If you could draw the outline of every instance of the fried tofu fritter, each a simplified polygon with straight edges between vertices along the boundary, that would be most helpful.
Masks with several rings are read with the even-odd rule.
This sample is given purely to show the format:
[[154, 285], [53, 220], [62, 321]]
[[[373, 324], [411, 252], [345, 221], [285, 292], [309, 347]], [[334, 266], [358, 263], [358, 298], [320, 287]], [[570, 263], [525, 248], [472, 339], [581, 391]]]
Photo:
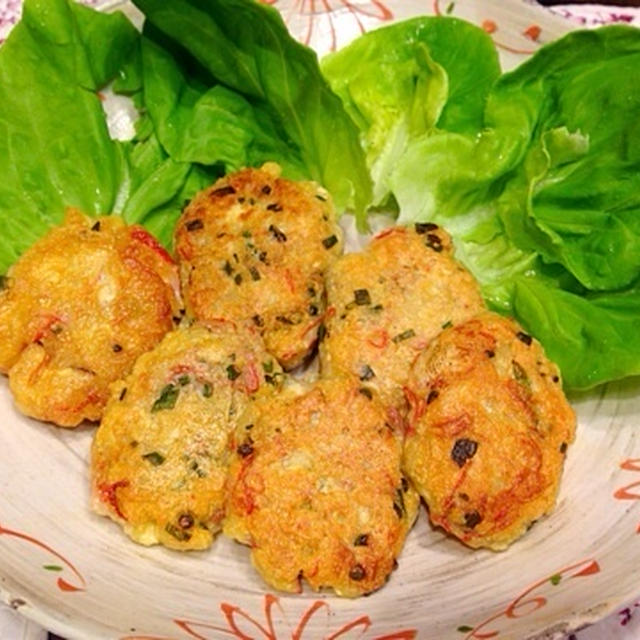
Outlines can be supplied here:
[[112, 395], [93, 443], [91, 466], [92, 507], [96, 512], [110, 517], [122, 525], [126, 534], [139, 543], [147, 545], [159, 543], [179, 550], [207, 548], [220, 528], [224, 512], [224, 490], [228, 461], [228, 435], [252, 397], [259, 393], [268, 393], [278, 388], [282, 374], [274, 358], [265, 352], [259, 336], [227, 327], [210, 331], [203, 327], [191, 327], [170, 332], [156, 348], [140, 357], [127, 378], [114, 384]]
[[412, 229], [395, 226], [378, 234], [362, 252], [343, 255], [327, 272], [328, 311], [326, 325], [326, 335], [320, 346], [321, 371], [325, 377], [347, 371], [378, 390], [386, 403], [398, 407], [404, 404], [403, 391], [411, 364], [420, 352], [449, 324], [458, 324], [484, 309], [484, 304], [477, 284], [469, 273], [453, 259], [450, 237], [434, 224], [421, 224]]
[[503, 549], [523, 533], [538, 518], [551, 510], [555, 502], [567, 447], [574, 437], [575, 416], [562, 391], [558, 369], [545, 356], [539, 343], [522, 331], [516, 323], [493, 313], [487, 312], [462, 324], [446, 329], [415, 361], [407, 387], [411, 407], [410, 424], [405, 443], [404, 469], [428, 505], [431, 520], [470, 546]]
[[75, 211], [69, 211], [63, 225], [54, 228], [24, 253], [8, 272], [7, 287], [0, 292], [0, 371], [8, 373], [10, 388], [19, 409], [29, 416], [68, 427], [76, 426], [84, 420], [99, 420], [108, 397], [109, 384], [128, 372], [138, 356], [154, 346], [172, 326], [172, 318], [180, 308], [177, 268], [172, 259], [145, 230], [138, 226], [127, 226], [115, 215], [92, 220]]
[[328, 193], [313, 182], [295, 182], [279, 177], [279, 166], [267, 163], [262, 169], [244, 169], [227, 176], [194, 197], [183, 213], [176, 227], [175, 242], [187, 310], [194, 318], [211, 325], [227, 322], [251, 325], [259, 329], [270, 352], [274, 354], [285, 369], [289, 370], [301, 364], [314, 347], [324, 310], [324, 272], [342, 251], [342, 236]]
[[368, 593], [382, 586], [393, 569], [407, 533], [416, 516], [419, 498], [400, 471], [401, 437], [388, 423], [386, 410], [373, 392], [353, 378], [321, 380], [310, 389], [297, 392], [290, 390], [252, 404], [242, 417], [234, 436], [229, 481], [228, 514], [224, 524], [225, 534], [251, 546], [252, 562], [267, 583], [280, 590], [299, 592], [303, 577], [313, 589], [332, 588], [339, 595], [352, 597]]

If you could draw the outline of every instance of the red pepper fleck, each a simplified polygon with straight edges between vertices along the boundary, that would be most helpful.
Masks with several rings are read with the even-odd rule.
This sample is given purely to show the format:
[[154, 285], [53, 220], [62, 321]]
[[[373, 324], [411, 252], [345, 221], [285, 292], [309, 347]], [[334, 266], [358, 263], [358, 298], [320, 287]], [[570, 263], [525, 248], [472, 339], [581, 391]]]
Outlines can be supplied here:
[[523, 35], [532, 40], [537, 41], [541, 33], [541, 28], [537, 25], [534, 24], [529, 26], [528, 28], [524, 30]]
[[31, 342], [36, 342], [40, 341], [53, 326], [57, 323], [62, 323], [62, 319], [58, 316], [54, 314], [43, 314], [41, 323], [33, 337]]
[[153, 236], [141, 227], [135, 226], [131, 230], [130, 234], [131, 238], [143, 244], [148, 247], [158, 255], [166, 262], [172, 265], [175, 264], [173, 259], [169, 253], [160, 244]]
[[406, 229], [403, 227], [399, 227], [391, 227], [384, 229], [374, 236], [373, 240], [378, 240], [395, 233], [401, 234], [406, 233]]
[[253, 393], [258, 390], [260, 385], [260, 381], [258, 373], [255, 364], [251, 362], [245, 367], [244, 372], [244, 378], [245, 390], [249, 393]]
[[483, 21], [481, 25], [484, 31], [490, 34], [494, 33], [497, 29], [497, 25], [493, 20], [487, 19]]
[[383, 348], [387, 346], [390, 340], [388, 332], [385, 330], [377, 330], [371, 333], [370, 336], [367, 340], [368, 343], [377, 348]]
[[98, 487], [100, 494], [100, 499], [104, 502], [112, 506], [117, 515], [124, 520], [128, 520], [126, 518], [120, 509], [116, 493], [117, 489], [126, 487], [130, 484], [128, 480], [121, 480], [111, 484], [102, 483]]

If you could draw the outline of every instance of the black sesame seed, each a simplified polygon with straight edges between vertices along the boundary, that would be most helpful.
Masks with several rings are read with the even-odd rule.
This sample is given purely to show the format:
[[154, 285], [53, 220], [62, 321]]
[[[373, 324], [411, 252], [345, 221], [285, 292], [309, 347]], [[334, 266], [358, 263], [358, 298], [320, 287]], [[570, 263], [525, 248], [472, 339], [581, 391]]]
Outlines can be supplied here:
[[482, 517], [478, 511], [475, 510], [470, 512], [466, 512], [464, 515], [465, 526], [470, 529], [472, 529], [482, 522]]
[[259, 281], [261, 278], [260, 272], [254, 267], [253, 266], [249, 268], [249, 270], [250, 274], [253, 281]]
[[495, 352], [492, 350], [486, 350], [485, 353], [489, 359], [495, 357]]
[[194, 526], [194, 520], [192, 515], [188, 513], [184, 513], [179, 516], [178, 521], [178, 525], [183, 529], [188, 529]]
[[354, 291], [354, 299], [357, 305], [361, 306], [366, 305], [371, 305], [371, 300], [370, 295], [367, 289], [358, 289]]
[[123, 347], [119, 344], [113, 344], [112, 347], [112, 351], [115, 353], [121, 352], [123, 349]]
[[237, 449], [237, 454], [244, 458], [249, 456], [254, 452], [254, 448], [251, 442], [249, 441], [242, 443]]
[[226, 195], [235, 194], [236, 192], [235, 188], [231, 185], [227, 185], [213, 190], [210, 195], [216, 197], [221, 197]]
[[456, 440], [451, 452], [451, 458], [459, 467], [463, 467], [467, 460], [471, 459], [476, 453], [478, 446], [478, 442], [464, 438]]
[[427, 405], [432, 403], [435, 399], [437, 399], [439, 395], [439, 391], [436, 389], [432, 389], [427, 396], [426, 401]]
[[365, 387], [361, 387], [360, 389], [359, 387], [359, 393], [366, 397], [370, 400], [373, 398], [373, 394], [371, 390], [370, 389]]
[[266, 209], [270, 211], [276, 212], [280, 212], [283, 208], [281, 204], [277, 203], [272, 203], [267, 206]]
[[350, 569], [349, 574], [350, 578], [355, 581], [359, 581], [363, 580], [366, 576], [366, 572], [364, 568], [361, 564], [356, 564]]
[[426, 243], [425, 241], [426, 246], [437, 252], [441, 252], [443, 249], [442, 241], [438, 235], [432, 233], [428, 233]]
[[375, 373], [369, 365], [366, 364], [361, 367], [359, 375], [360, 380], [363, 381], [369, 380], [375, 377]]
[[562, 442], [560, 446], [560, 453], [565, 454], [567, 450], [568, 446], [569, 445], [565, 442]]
[[517, 332], [516, 337], [527, 346], [531, 345], [532, 341], [532, 337], [528, 334], [525, 333], [521, 331]]
[[318, 307], [315, 305], [309, 305], [308, 310], [308, 314], [311, 316], [316, 316], [318, 313]]
[[287, 237], [285, 233], [278, 228], [278, 227], [274, 225], [270, 225], [268, 229], [272, 234], [276, 241], [282, 243], [287, 241]]
[[337, 237], [334, 235], [330, 235], [332, 236], [327, 237], [322, 240], [322, 243], [325, 248], [325, 249], [329, 249], [336, 245], [338, 241]]
[[438, 229], [438, 225], [428, 222], [426, 223], [415, 223], [415, 229], [416, 233], [423, 235], [429, 231], [433, 231]]
[[355, 538], [354, 542], [354, 546], [368, 546], [369, 534], [360, 534]]
[[188, 232], [189, 231], [190, 232], [198, 230], [203, 229], [204, 225], [202, 220], [200, 219], [195, 219], [187, 222], [185, 226]]
[[124, 399], [127, 393], [127, 387], [123, 388], [121, 392], [120, 391], [119, 400], [121, 401]]
[[270, 194], [272, 190], [271, 186], [267, 184], [262, 187], [261, 192], [266, 195]]
[[95, 231], [96, 232], [100, 231], [101, 225], [100, 221], [96, 221], [91, 228], [91, 231]]

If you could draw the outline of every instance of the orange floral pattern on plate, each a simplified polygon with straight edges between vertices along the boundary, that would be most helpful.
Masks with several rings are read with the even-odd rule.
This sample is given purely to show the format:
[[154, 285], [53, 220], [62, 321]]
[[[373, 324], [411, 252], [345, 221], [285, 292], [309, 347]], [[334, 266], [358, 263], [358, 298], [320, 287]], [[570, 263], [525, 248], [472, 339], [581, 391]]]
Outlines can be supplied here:
[[[325, 613], [328, 627], [332, 613], [329, 603], [323, 600], [314, 600], [292, 626], [287, 623], [287, 616], [279, 598], [272, 594], [265, 594], [263, 602], [263, 610], [262, 622], [238, 606], [223, 602], [220, 606], [226, 626], [213, 623], [193, 621], [185, 619], [175, 619], [174, 623], [190, 638], [198, 640], [212, 640], [220, 638], [220, 634], [239, 640], [315, 640], [319, 637], [317, 627], [312, 630], [307, 627], [312, 619], [317, 619], [321, 612]], [[412, 640], [417, 637], [417, 629], [406, 629], [393, 631], [382, 635], [368, 635], [373, 624], [369, 615], [365, 614], [354, 618], [335, 630], [329, 629], [328, 633], [322, 634], [323, 640], [338, 640], [359, 629], [362, 639], [377, 640]], [[176, 640], [163, 636], [136, 635], [128, 635], [119, 640]], [[278, 625], [277, 620], [286, 622]]]
[[[335, 51], [337, 47], [337, 32], [334, 20], [334, 13], [340, 20], [343, 29], [346, 14], [351, 17], [361, 34], [369, 30], [365, 21], [384, 22], [391, 21], [395, 15], [382, 0], [373, 0], [361, 3], [349, 0], [295, 0], [286, 12], [281, 10], [284, 21], [288, 25], [294, 17], [302, 17], [306, 19], [306, 30], [298, 38], [306, 45], [310, 45], [315, 29], [327, 27], [331, 38], [330, 50]], [[265, 4], [273, 5], [277, 7], [279, 0], [259, 0]]]
[[[616, 490], [613, 495], [616, 500], [640, 500], [640, 480], [637, 480]], [[636, 458], [634, 459], [625, 459], [620, 465], [620, 469], [640, 473], [640, 458]], [[636, 533], [640, 533], [640, 521], [636, 528]]]
[[600, 572], [600, 567], [597, 561], [593, 559], [587, 559], [566, 567], [534, 583], [509, 603], [506, 608], [494, 614], [474, 627], [464, 625], [457, 628], [459, 632], [468, 632], [464, 640], [487, 640], [498, 636], [502, 633], [491, 623], [496, 623], [500, 620], [515, 619], [530, 615], [546, 605], [548, 600], [548, 594], [543, 595], [544, 590], [558, 586], [563, 580], [591, 576]]
[[60, 575], [57, 579], [56, 584], [59, 589], [64, 592], [69, 592], [84, 591], [86, 587], [86, 581], [76, 567], [67, 559], [61, 554], [45, 543], [28, 534], [7, 528], [0, 524], [0, 539], [4, 536], [27, 542], [49, 553], [64, 565], [52, 564], [43, 565], [43, 569], [56, 573], [63, 572], [66, 568], [75, 576], [74, 583], [77, 579], [77, 584], [74, 584]]

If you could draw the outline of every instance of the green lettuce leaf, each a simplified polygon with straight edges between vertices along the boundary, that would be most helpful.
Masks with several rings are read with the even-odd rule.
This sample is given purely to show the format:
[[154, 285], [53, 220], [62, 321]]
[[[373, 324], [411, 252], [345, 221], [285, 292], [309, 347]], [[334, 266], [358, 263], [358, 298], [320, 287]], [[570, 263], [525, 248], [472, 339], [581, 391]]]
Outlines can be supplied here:
[[433, 130], [411, 139], [389, 180], [400, 207], [400, 222], [433, 221], [443, 225], [453, 235], [458, 256], [480, 281], [486, 299], [493, 308], [515, 315], [542, 342], [550, 356], [560, 364], [567, 388], [584, 388], [640, 372], [640, 343], [632, 326], [639, 310], [640, 242], [640, 94], [628, 88], [640, 85], [640, 31], [619, 26], [574, 33], [545, 47], [526, 62], [497, 81], [487, 97], [482, 130], [477, 134]]
[[497, 53], [490, 37], [481, 29], [462, 20], [440, 17], [419, 17], [374, 30], [353, 41], [350, 45], [323, 58], [322, 69], [332, 88], [341, 98], [348, 112], [361, 129], [368, 162], [374, 181], [374, 204], [381, 204], [390, 192], [389, 176], [411, 140], [436, 128], [453, 133], [476, 133], [482, 127], [485, 98], [500, 73]]
[[[0, 273], [4, 272], [18, 256], [53, 224], [61, 221], [66, 207], [76, 207], [90, 214], [107, 213], [112, 211], [127, 173], [122, 145], [110, 139], [98, 91], [105, 82], [116, 75], [125, 58], [134, 47], [139, 35], [126, 18], [120, 14], [100, 14], [65, 0], [28, 0], [23, 6], [23, 17], [0, 50], [0, 172], [3, 178], [0, 184]], [[104, 51], [104, 42], [115, 44], [111, 52]]]
[[[505, 198], [509, 203], [500, 210], [512, 242], [522, 247], [538, 251], [547, 261], [560, 263], [588, 289], [605, 291], [629, 286], [640, 274], [640, 93], [629, 88], [640, 86], [640, 37], [634, 28], [614, 26], [594, 31], [575, 32], [547, 47], [497, 83], [489, 106], [498, 102], [529, 116], [525, 128], [531, 139], [525, 159], [506, 189]], [[505, 122], [496, 118], [495, 127], [501, 127]]]
[[352, 206], [361, 217], [371, 200], [371, 183], [356, 127], [344, 110], [340, 100], [330, 89], [321, 74], [315, 53], [297, 42], [290, 36], [279, 13], [274, 9], [253, 1], [239, 0], [175, 0], [171, 2], [160, 0], [135, 0], [135, 4], [144, 12], [148, 22], [189, 53], [211, 76], [214, 81], [209, 87], [219, 84], [242, 95], [251, 106], [267, 116], [277, 128], [277, 133], [299, 156], [310, 177], [323, 184], [332, 194], [339, 210]]
[[276, 126], [269, 119], [269, 114], [255, 109], [243, 96], [208, 78], [203, 79], [177, 57], [150, 37], [148, 28], [142, 41], [142, 60], [144, 95], [144, 105], [154, 125], [156, 134], [166, 151], [175, 161], [211, 165], [221, 164], [227, 172], [249, 165], [255, 166], [268, 161], [278, 162], [287, 176], [293, 178], [307, 177], [308, 172], [294, 149], [275, 134]]
[[640, 374], [640, 333], [637, 328], [640, 315], [640, 288], [636, 287], [625, 291], [584, 296], [580, 296], [537, 280], [523, 277], [516, 280], [513, 299], [515, 312], [527, 330], [537, 337], [543, 345], [548, 356], [559, 365], [565, 380], [571, 388], [584, 389], [609, 381]]

